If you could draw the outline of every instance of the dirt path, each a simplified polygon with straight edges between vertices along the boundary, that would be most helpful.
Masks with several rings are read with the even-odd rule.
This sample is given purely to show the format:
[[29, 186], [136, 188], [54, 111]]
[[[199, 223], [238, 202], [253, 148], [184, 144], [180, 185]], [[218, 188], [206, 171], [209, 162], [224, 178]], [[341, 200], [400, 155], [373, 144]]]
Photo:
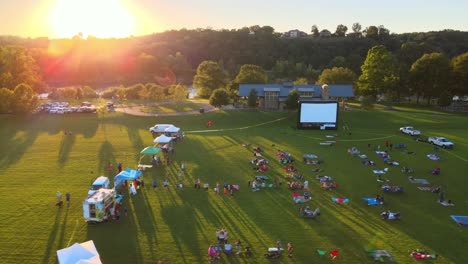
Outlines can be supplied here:
[[[199, 110], [186, 111], [180, 112], [158, 113], [152, 113], [142, 112], [141, 109], [145, 106], [143, 105], [139, 105], [141, 106], [125, 107], [118, 107], [114, 109], [118, 112], [121, 112], [132, 115], [139, 116], [149, 116], [153, 117], [158, 116], [172, 116], [187, 115], [191, 115], [200, 113]], [[205, 109], [205, 113], [208, 112], [219, 110], [218, 108], [214, 108], [214, 107], [206, 103], [195, 103], [201, 108]], [[161, 103], [162, 106], [165, 103]], [[157, 104], [151, 104], [154, 105], [159, 105]]]

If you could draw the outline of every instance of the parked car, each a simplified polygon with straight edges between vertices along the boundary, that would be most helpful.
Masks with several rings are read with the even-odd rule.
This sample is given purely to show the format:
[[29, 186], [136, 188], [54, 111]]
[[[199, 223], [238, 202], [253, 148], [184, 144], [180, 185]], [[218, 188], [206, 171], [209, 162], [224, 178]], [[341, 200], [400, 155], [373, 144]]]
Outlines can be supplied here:
[[401, 127], [400, 130], [402, 133], [413, 136], [417, 136], [421, 134], [422, 133], [418, 130], [414, 129], [415, 128], [411, 126], [407, 126], [405, 127]]
[[454, 147], [454, 143], [451, 142], [447, 139], [443, 137], [429, 137], [428, 140], [428, 142], [434, 145], [441, 146], [439, 147], [446, 148], [452, 148]]

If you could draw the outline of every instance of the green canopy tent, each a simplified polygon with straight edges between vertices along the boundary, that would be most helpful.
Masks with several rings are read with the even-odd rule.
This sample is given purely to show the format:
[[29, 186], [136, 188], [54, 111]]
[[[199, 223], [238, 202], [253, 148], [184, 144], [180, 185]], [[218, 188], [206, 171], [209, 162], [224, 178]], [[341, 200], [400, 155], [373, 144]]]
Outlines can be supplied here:
[[157, 147], [151, 146], [149, 146], [145, 148], [140, 152], [140, 158], [139, 162], [140, 164], [144, 156], [149, 155], [154, 156], [160, 153], [161, 151], [161, 149]]

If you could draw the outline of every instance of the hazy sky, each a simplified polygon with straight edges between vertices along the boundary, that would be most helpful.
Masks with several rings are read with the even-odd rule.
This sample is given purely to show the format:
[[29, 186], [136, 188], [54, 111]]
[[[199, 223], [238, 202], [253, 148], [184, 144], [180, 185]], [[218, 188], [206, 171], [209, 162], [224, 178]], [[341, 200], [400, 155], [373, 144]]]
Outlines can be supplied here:
[[189, 29], [210, 27], [214, 29], [226, 28], [231, 29], [254, 25], [268, 25], [274, 27], [276, 32], [284, 32], [294, 28], [310, 33], [311, 25], [316, 24], [320, 30], [326, 28], [333, 32], [338, 24], [347, 25], [350, 32], [353, 22], [359, 22], [364, 28], [371, 25], [383, 25], [391, 31], [396, 33], [430, 31], [449, 29], [468, 31], [468, 1], [462, 0], [437, 1], [433, 0], [395, 0], [391, 1], [365, 0], [358, 1], [342, 0], [196, 0], [191, 0], [0, 0], [0, 16], [2, 20], [0, 28], [0, 35], [14, 35], [26, 37], [48, 36], [53, 37], [70, 37], [80, 32], [101, 37], [121, 37], [129, 35], [141, 35], [173, 29], [185, 28]]

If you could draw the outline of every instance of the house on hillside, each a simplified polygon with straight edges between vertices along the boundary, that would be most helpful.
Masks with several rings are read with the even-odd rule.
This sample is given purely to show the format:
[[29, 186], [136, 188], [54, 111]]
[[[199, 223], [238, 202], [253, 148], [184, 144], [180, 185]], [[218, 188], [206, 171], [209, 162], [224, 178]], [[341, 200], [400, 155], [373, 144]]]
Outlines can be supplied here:
[[305, 32], [301, 31], [297, 29], [295, 29], [284, 33], [280, 36], [283, 38], [303, 38], [308, 36], [309, 35]]
[[274, 110], [284, 109], [284, 104], [290, 92], [295, 89], [299, 92], [301, 101], [316, 100], [345, 100], [343, 99], [354, 97], [353, 86], [351, 85], [295, 85], [291, 82], [286, 82], [282, 84], [239, 84], [239, 96], [247, 97], [252, 89], [255, 90], [259, 99], [259, 108]]

